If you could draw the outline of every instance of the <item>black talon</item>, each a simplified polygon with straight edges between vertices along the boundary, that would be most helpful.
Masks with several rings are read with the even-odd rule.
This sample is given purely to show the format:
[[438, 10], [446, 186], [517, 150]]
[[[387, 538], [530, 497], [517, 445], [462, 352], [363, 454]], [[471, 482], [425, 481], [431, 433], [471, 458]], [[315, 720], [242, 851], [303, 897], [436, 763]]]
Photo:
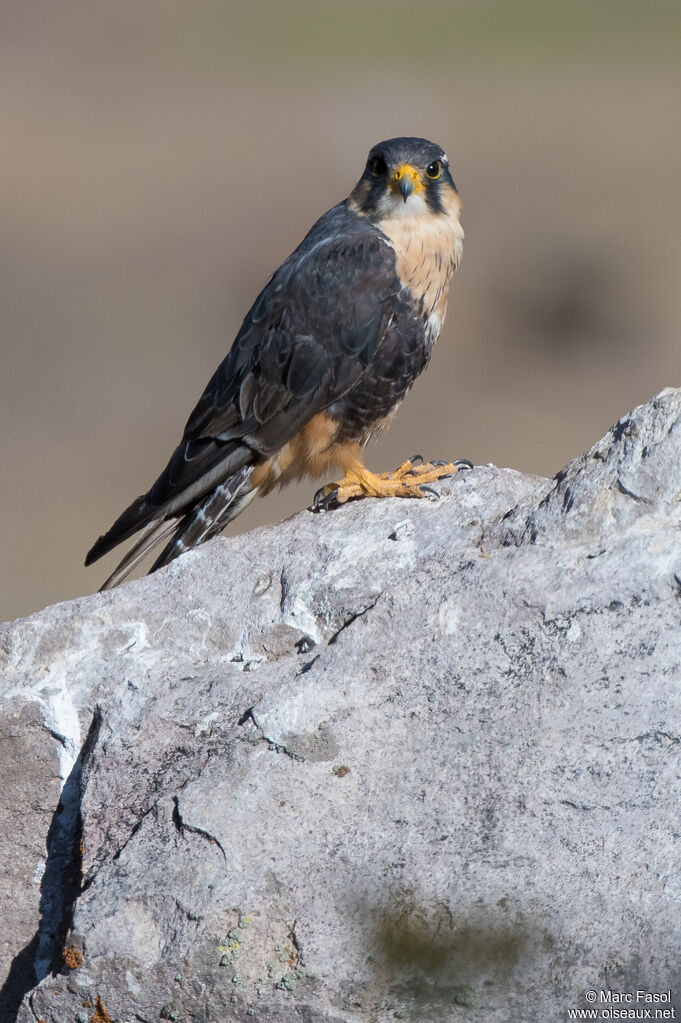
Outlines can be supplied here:
[[410, 457], [407, 461], [412, 465], [419, 465], [424, 463], [424, 459], [422, 455], [416, 454]]
[[440, 499], [440, 494], [432, 487], [426, 484], [421, 484], [419, 490], [423, 493], [429, 493], [433, 494], [436, 498]]
[[431, 460], [430, 464], [437, 467], [442, 466], [448, 464], [445, 460]]
[[328, 512], [331, 506], [336, 500], [339, 492], [337, 488], [336, 488], [323, 498], [321, 502], [321, 506], [324, 510]]
[[325, 487], [322, 487], [314, 494], [312, 510], [318, 512], [321, 510], [328, 511], [330, 506], [337, 497], [338, 495], [338, 489], [336, 488], [332, 490], [329, 494], [325, 494]]
[[474, 465], [470, 460], [466, 459], [459, 459], [455, 461], [454, 460], [453, 464], [460, 468], [470, 469], [474, 469]]

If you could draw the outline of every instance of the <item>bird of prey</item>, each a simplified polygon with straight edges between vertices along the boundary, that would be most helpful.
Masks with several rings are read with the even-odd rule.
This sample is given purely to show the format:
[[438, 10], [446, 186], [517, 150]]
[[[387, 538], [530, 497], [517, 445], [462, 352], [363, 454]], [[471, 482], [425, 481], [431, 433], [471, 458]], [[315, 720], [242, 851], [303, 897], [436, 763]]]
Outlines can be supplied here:
[[218, 534], [253, 498], [295, 478], [320, 476], [340, 467], [344, 478], [317, 491], [314, 502], [327, 506], [357, 497], [424, 496], [430, 483], [456, 471], [459, 463], [419, 463], [414, 457], [392, 473], [374, 474], [365, 467], [361, 452], [368, 439], [387, 425], [408, 390], [427, 364], [444, 319], [450, 279], [461, 257], [463, 234], [459, 219], [461, 204], [444, 150], [423, 138], [401, 137], [382, 142], [371, 148], [363, 174], [348, 198], [327, 211], [268, 281], [244, 320], [229, 353], [218, 367], [186, 423], [182, 439], [155, 484], [127, 508], [87, 554], [87, 566], [142, 529], [133, 546], [101, 589], [117, 585], [153, 549], [166, 542], [150, 571], [166, 565], [178, 555]]

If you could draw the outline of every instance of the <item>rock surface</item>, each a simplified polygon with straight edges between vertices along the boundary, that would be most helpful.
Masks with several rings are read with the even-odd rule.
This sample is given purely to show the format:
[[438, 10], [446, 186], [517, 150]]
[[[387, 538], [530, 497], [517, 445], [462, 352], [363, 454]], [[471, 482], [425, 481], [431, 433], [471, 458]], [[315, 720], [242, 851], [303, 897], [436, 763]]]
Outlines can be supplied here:
[[440, 501], [364, 501], [319, 516], [305, 512], [275, 528], [212, 542], [156, 575], [109, 592], [53, 607], [0, 629], [2, 712], [1, 953], [8, 978], [0, 994], [0, 1018], [31, 1023], [246, 1020], [274, 1023], [348, 1023], [564, 1020], [590, 990], [668, 992], [681, 1013], [680, 818], [678, 799], [681, 762], [681, 391], [668, 389], [620, 421], [605, 438], [551, 481], [484, 466], [446, 483]]

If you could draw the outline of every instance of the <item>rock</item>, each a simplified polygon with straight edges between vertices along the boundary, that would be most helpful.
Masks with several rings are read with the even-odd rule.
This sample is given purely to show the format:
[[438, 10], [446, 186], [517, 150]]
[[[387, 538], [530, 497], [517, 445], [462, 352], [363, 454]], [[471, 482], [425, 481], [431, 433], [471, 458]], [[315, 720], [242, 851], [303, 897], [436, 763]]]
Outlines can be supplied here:
[[45, 841], [60, 795], [57, 754], [37, 703], [11, 698], [0, 709], [0, 854], [0, 977], [2, 981], [0, 992], [0, 1020], [13, 1018], [28, 981], [34, 983], [34, 962], [39, 951], [36, 936], [39, 919], [39, 892], [45, 869]]
[[[6, 1016], [27, 1023], [247, 1020], [275, 1023], [350, 1023], [556, 1020], [585, 1005], [586, 991], [671, 993], [665, 1006], [681, 1006], [678, 849], [681, 687], [681, 391], [669, 389], [619, 422], [602, 441], [550, 481], [488, 466], [454, 476], [438, 501], [365, 501], [208, 544], [159, 573], [116, 590], [49, 608], [0, 631], [5, 730], [18, 737], [2, 761], [6, 814], [11, 814], [11, 852], [3, 838], [3, 920], [9, 920], [15, 958]], [[35, 930], [46, 809], [57, 801], [42, 880], [40, 927]]]

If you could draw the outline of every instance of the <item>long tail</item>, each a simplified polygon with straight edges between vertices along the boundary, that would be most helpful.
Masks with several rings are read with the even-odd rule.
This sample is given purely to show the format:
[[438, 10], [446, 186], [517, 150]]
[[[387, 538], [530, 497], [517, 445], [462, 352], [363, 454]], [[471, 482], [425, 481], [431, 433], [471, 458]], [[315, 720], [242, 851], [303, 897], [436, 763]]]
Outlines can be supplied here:
[[[258, 488], [248, 486], [253, 469], [252, 465], [242, 467], [213, 489], [182, 515], [167, 517], [167, 511], [149, 522], [126, 555], [100, 588], [102, 590], [110, 589], [120, 583], [138, 566], [141, 561], [164, 541], [170, 539], [150, 569], [151, 573], [169, 563], [181, 553], [206, 541], [216, 535], [231, 521], [235, 518], [258, 493]], [[94, 556], [88, 556], [88, 564], [99, 556], [99, 551], [93, 548]]]
[[243, 511], [246, 506], [257, 496], [259, 488], [248, 486], [253, 467], [246, 467], [238, 474], [217, 487], [199, 504], [185, 515], [178, 525], [175, 534], [155, 561], [150, 571], [154, 571], [169, 563], [182, 553], [205, 542], [215, 536]]

